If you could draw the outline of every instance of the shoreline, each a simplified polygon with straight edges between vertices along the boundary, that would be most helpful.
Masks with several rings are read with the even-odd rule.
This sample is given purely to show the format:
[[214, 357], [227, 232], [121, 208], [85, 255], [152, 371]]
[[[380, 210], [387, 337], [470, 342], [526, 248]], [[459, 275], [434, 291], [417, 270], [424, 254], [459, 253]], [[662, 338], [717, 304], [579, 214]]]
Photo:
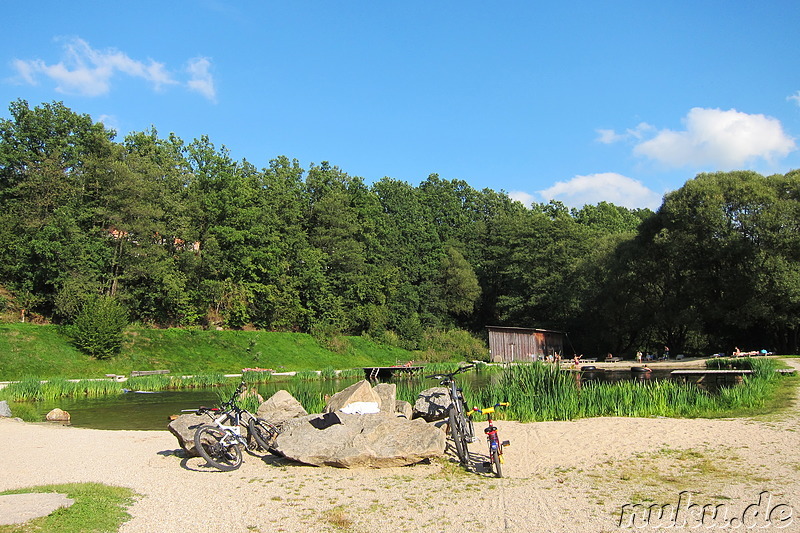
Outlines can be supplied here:
[[[303, 466], [275, 457], [246, 455], [241, 469], [231, 472], [208, 471], [200, 458], [182, 458], [175, 437], [165, 431], [103, 431], [0, 419], [0, 445], [20, 450], [0, 474], [0, 491], [54, 483], [91, 481], [130, 487], [141, 495], [129, 511], [133, 518], [119, 529], [122, 533], [202, 531], [260, 532], [347, 531], [364, 532], [386, 527], [398, 532], [475, 530], [482, 527], [512, 531], [607, 532], [620, 530], [620, 515], [638, 505], [673, 505], [684, 492], [700, 505], [724, 505], [737, 517], [767, 491], [774, 505], [785, 505], [793, 514], [789, 532], [800, 529], [800, 480], [796, 474], [800, 458], [800, 391], [796, 391], [792, 404], [777, 417], [732, 419], [600, 418], [530, 423], [497, 421], [501, 439], [512, 441], [505, 450], [504, 479], [491, 478], [480, 466], [487, 453], [483, 438], [469, 446], [477, 469], [467, 473], [447, 459], [410, 467], [373, 470], [352, 470]], [[637, 529], [656, 530], [656, 525], [633, 522]], [[800, 368], [800, 359], [786, 360], [795, 369]], [[476, 433], [480, 434], [483, 425], [476, 422]]]

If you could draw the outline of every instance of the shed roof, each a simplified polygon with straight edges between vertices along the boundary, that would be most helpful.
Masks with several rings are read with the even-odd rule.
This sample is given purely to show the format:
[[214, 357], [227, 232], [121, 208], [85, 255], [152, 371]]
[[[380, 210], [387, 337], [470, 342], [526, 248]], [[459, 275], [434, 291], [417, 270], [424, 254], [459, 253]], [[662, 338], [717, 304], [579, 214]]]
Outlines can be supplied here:
[[511, 327], [504, 326], [486, 326], [487, 330], [502, 331], [532, 332], [555, 333], [566, 334], [566, 332], [557, 330], [553, 330], [538, 328]]

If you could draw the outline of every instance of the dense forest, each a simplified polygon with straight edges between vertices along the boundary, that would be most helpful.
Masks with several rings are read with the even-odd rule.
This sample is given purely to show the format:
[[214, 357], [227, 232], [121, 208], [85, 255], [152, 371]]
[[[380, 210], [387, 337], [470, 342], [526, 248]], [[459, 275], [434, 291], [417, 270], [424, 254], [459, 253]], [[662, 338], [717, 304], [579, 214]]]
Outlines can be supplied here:
[[99, 295], [122, 306], [131, 320], [156, 326], [248, 327], [322, 335], [362, 335], [414, 349], [430, 331], [465, 330], [481, 336], [487, 324], [567, 330], [574, 348], [586, 354], [624, 354], [670, 346], [673, 352], [699, 353], [762, 348], [797, 354], [800, 319], [800, 171], [766, 177], [749, 171], [701, 174], [667, 195], [658, 211], [632, 210], [606, 203], [571, 210], [558, 202], [525, 206], [500, 191], [476, 190], [463, 181], [431, 175], [417, 186], [387, 177], [369, 185], [326, 161], [305, 167], [282, 155], [260, 170], [245, 160], [236, 161], [205, 137], [187, 143], [173, 135], [161, 139], [155, 130], [132, 133], [118, 142], [114, 132], [57, 102], [32, 108], [23, 99], [10, 104], [10, 118], [0, 120], [0, 284], [5, 291], [0, 304], [55, 323], [73, 323], [82, 308]]

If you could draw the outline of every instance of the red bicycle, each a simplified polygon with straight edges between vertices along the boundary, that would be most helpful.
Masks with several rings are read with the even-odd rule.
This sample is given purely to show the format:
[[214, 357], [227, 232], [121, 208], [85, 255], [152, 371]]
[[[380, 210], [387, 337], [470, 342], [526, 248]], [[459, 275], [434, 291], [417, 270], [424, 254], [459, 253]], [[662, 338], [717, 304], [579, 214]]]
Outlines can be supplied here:
[[470, 414], [486, 414], [488, 421], [488, 427], [484, 429], [487, 438], [489, 449], [489, 456], [490, 460], [486, 465], [494, 469], [495, 474], [498, 478], [502, 477], [503, 451], [503, 447], [510, 445], [510, 441], [499, 441], [498, 428], [493, 425], [492, 414], [496, 412], [496, 408], [510, 406], [509, 402], [500, 402], [491, 407], [480, 409], [475, 407]]

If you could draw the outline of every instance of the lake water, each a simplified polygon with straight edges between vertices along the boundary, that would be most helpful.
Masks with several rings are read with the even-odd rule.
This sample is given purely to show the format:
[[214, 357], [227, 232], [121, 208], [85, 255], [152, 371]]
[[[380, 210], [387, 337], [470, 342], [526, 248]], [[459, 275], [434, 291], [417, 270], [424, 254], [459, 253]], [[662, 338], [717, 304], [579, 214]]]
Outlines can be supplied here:
[[[37, 407], [42, 416], [57, 406], [71, 414], [71, 426], [111, 430], [157, 430], [166, 429], [170, 415], [180, 414], [182, 410], [193, 410], [200, 406], [217, 406], [226, 398], [222, 398], [231, 387], [196, 389], [147, 393], [132, 392], [98, 398], [67, 398], [40, 403]], [[278, 381], [258, 385], [259, 392], [265, 399], [281, 389], [293, 390], [295, 386], [324, 394], [332, 394], [354, 383], [358, 379], [348, 380], [290, 382]], [[655, 370], [647, 374], [638, 374], [627, 371], [612, 371], [582, 374], [580, 379], [610, 381], [629, 380], [646, 381], [668, 379], [670, 370]], [[484, 374], [472, 372], [460, 375], [458, 379], [472, 388], [480, 388], [492, 379], [496, 379], [500, 374]], [[436, 380], [414, 379], [411, 386], [420, 389], [436, 386]]]

